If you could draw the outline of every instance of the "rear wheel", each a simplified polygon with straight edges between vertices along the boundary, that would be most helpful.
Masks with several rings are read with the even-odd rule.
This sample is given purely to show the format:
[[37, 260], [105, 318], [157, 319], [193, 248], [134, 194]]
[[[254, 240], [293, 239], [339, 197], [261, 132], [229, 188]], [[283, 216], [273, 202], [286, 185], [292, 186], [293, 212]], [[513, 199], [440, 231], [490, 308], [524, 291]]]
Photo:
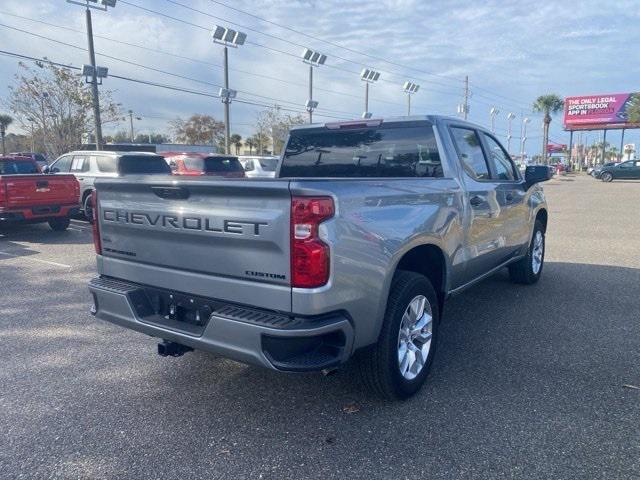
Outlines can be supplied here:
[[600, 177], [603, 182], [611, 182], [613, 179], [613, 175], [610, 173], [608, 172], [604, 172], [606, 173], [602, 173]]
[[545, 245], [545, 239], [544, 228], [540, 220], [536, 220], [530, 245], [526, 256], [517, 262], [509, 266], [509, 273], [512, 281], [516, 283], [525, 284], [533, 284], [537, 282], [541, 276], [544, 263]]
[[388, 399], [405, 399], [416, 393], [425, 382], [435, 353], [437, 331], [439, 320], [439, 306], [436, 294], [430, 282], [425, 276], [413, 272], [398, 271], [393, 280], [386, 311], [378, 342], [361, 353], [359, 361], [361, 373], [364, 383], [377, 394]]
[[54, 218], [48, 221], [48, 223], [51, 229], [55, 231], [64, 231], [69, 227], [70, 223], [70, 219], [66, 217], [61, 217], [59, 218]]
[[83, 204], [83, 208], [85, 219], [91, 223], [93, 223], [93, 211], [92, 196], [90, 192], [85, 198]]

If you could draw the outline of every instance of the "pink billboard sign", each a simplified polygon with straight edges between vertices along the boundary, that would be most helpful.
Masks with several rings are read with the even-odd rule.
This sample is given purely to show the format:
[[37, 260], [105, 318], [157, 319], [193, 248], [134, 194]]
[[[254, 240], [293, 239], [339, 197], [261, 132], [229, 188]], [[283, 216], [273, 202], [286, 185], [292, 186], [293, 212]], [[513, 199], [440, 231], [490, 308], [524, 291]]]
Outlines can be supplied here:
[[565, 128], [591, 125], [595, 126], [609, 124], [623, 124], [628, 122], [628, 108], [635, 102], [640, 101], [640, 93], [624, 93], [622, 94], [611, 94], [587, 96], [569, 97], [565, 98], [564, 115], [564, 124]]

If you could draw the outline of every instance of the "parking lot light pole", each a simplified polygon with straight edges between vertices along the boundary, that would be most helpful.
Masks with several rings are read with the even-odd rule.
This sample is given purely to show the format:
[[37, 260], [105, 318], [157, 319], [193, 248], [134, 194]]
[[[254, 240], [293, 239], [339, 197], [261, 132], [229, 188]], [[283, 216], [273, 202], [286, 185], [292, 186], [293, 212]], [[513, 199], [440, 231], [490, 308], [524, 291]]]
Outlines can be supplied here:
[[364, 118], [371, 118], [372, 115], [369, 111], [369, 85], [378, 81], [380, 77], [380, 73], [371, 69], [365, 68], [360, 73], [361, 80], [365, 82], [365, 101], [364, 105], [365, 109], [362, 116]]
[[492, 107], [490, 110], [491, 125], [491, 129], [492, 133], [495, 133], [495, 119], [498, 114], [499, 114], [499, 109], [495, 108], [497, 107]]
[[320, 53], [307, 48], [303, 51], [302, 58], [303, 63], [309, 64], [309, 97], [305, 104], [306, 109], [309, 115], [309, 123], [313, 123], [313, 112], [318, 106], [319, 102], [314, 100], [313, 99], [313, 69], [322, 65], [326, 62], [326, 55]]
[[130, 142], [134, 144], [134, 137], [135, 139], [134, 132], [134, 127], [133, 120], [142, 120], [142, 118], [138, 116], [134, 117], [133, 115], [133, 111], [132, 110], [128, 110], [128, 114], [130, 123]]
[[84, 6], [86, 9], [85, 13], [90, 65], [92, 68], [90, 85], [91, 85], [93, 110], [94, 114], [96, 150], [102, 149], [103, 141], [99, 101], [98, 82], [98, 69], [96, 65], [92, 27], [91, 7], [106, 12], [108, 7], [115, 7], [116, 0], [85, 0], [84, 2], [75, 0], [67, 0], [68, 3]]
[[528, 117], [524, 117], [522, 121], [522, 125], [521, 132], [522, 130], [521, 139], [521, 161], [524, 161], [525, 149], [525, 145], [527, 137], [526, 136], [527, 128], [527, 124], [530, 123], [530, 119]]
[[228, 47], [236, 48], [245, 43], [246, 37], [245, 33], [236, 31], [228, 28], [216, 25], [211, 34], [213, 42], [223, 45], [224, 75], [224, 87], [219, 90], [219, 96], [224, 106], [225, 142], [225, 153], [230, 155], [230, 104], [232, 100], [237, 95], [237, 91], [229, 88], [228, 55]]
[[409, 81], [408, 81], [403, 84], [403, 90], [407, 95], [407, 115], [408, 117], [411, 113], [411, 95], [416, 94], [420, 87], [419, 85]]
[[507, 153], [511, 154], [510, 146], [512, 137], [512, 121], [516, 116], [514, 113], [510, 112], [507, 115], [508, 122], [507, 143]]

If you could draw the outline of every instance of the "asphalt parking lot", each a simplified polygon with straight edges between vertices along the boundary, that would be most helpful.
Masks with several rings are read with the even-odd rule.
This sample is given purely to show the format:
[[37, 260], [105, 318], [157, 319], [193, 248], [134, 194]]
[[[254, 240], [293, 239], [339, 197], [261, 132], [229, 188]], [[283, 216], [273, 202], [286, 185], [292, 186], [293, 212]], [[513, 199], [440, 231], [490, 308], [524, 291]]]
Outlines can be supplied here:
[[640, 478], [640, 388], [640, 351], [640, 182], [602, 183], [585, 176], [556, 178], [545, 186], [551, 210], [545, 270], [540, 284], [530, 287], [512, 285], [504, 272], [451, 300], [446, 310], [438, 352], [427, 386], [415, 397], [399, 404], [380, 401], [363, 390], [349, 366], [329, 378], [318, 374], [284, 375], [195, 352], [173, 360], [155, 355], [155, 339], [95, 320], [88, 312], [90, 299], [85, 283], [95, 274], [90, 225], [76, 220], [68, 232], [52, 233], [46, 225], [20, 228], [0, 233], [0, 345], [3, 358], [0, 370], [0, 476], [7, 478], [424, 478], [433, 479], [472, 478]]

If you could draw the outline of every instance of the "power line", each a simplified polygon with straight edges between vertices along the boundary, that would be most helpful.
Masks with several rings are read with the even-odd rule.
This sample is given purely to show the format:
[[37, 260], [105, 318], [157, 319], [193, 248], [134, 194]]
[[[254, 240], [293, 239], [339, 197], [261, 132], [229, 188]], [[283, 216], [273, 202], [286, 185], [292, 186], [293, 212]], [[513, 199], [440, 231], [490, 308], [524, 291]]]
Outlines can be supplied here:
[[[99, 52], [95, 52], [99, 55], [106, 58], [142, 68], [167, 75], [219, 88], [221, 88], [221, 85], [191, 77], [186, 76], [153, 67], [130, 61]], [[86, 51], [85, 48], [32, 32], [27, 31], [19, 28], [0, 23], [0, 26], [56, 43], [79, 50]], [[264, 99], [283, 104], [296, 105], [295, 103], [290, 101], [271, 97], [247, 91], [239, 90], [237, 92], [250, 96]], [[351, 116], [356, 115], [351, 112], [342, 111], [325, 108], [319, 110], [335, 114], [343, 114]], [[241, 100], [235, 100], [238, 102]]]
[[[236, 26], [274, 39], [301, 48], [305, 48], [306, 46], [259, 30], [252, 27], [241, 24], [231, 20], [208, 13], [172, 0], [165, 1], [189, 10]], [[136, 4], [126, 0], [121, 0], [121, 3], [137, 8], [146, 12], [151, 13], [183, 23], [210, 32], [210, 28], [155, 10]], [[245, 43], [276, 52], [299, 59], [299, 55], [281, 50], [248, 40]], [[366, 66], [364, 63], [352, 60], [333, 54], [334, 57], [340, 60], [358, 65], [359, 67]], [[378, 69], [380, 72], [401, 78], [405, 78], [405, 74]], [[424, 82], [449, 87], [451, 85], [433, 80], [419, 79]], [[360, 72], [345, 70], [349, 73], [359, 75]], [[446, 93], [450, 95], [458, 95], [451, 92]], [[338, 69], [336, 66], [330, 66]]]
[[[110, 73], [108, 77], [122, 80], [175, 91], [212, 98], [220, 98], [219, 95], [207, 92], [204, 92], [179, 86], [171, 85], [158, 82], [124, 76]], [[3, 50], [0, 50], [0, 55], [12, 57], [42, 63], [46, 63], [65, 68], [75, 70], [81, 70], [81, 68], [68, 64], [57, 62], [44, 57], [40, 58]], [[247, 105], [256, 106], [264, 108], [273, 108], [274, 104], [260, 103], [236, 98], [235, 102]], [[278, 109], [289, 112], [303, 114], [303, 110], [297, 110], [283, 106], [278, 106]], [[318, 116], [324, 118], [341, 119], [343, 118], [324, 114], [318, 114]]]

